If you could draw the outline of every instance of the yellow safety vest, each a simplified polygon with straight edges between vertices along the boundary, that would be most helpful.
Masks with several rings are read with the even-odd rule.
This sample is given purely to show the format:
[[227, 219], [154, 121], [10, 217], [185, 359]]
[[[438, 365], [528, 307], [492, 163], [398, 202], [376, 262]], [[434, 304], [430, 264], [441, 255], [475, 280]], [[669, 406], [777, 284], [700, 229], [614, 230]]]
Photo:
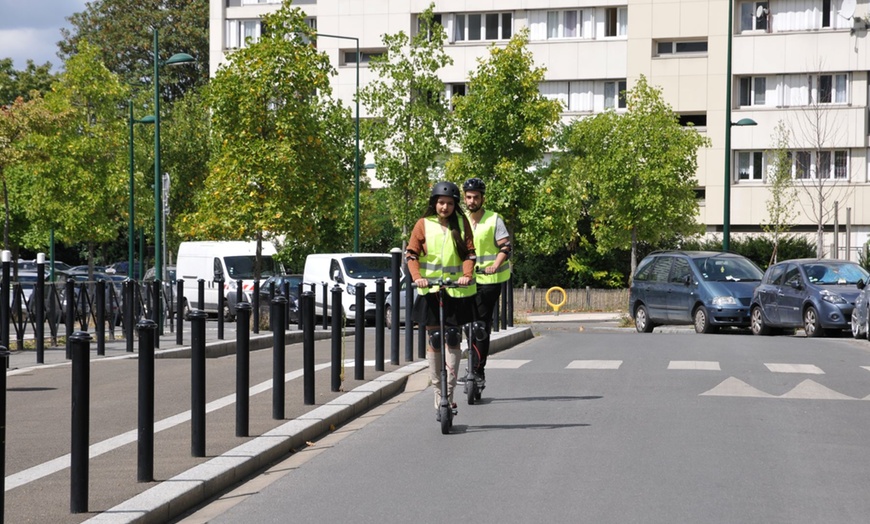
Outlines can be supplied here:
[[[462, 261], [457, 252], [454, 244], [452, 234], [449, 229], [443, 229], [437, 216], [424, 217], [426, 246], [426, 254], [419, 259], [421, 277], [431, 282], [443, 278], [449, 278], [455, 282], [463, 276]], [[447, 295], [458, 298], [472, 296], [476, 293], [476, 285], [473, 283], [465, 287], [447, 288]], [[427, 288], [421, 288], [417, 290], [421, 294], [438, 291], [438, 286], [431, 285]]]
[[[500, 250], [496, 242], [495, 238], [496, 225], [498, 217], [497, 213], [491, 211], [485, 210], [480, 220], [474, 229], [474, 238], [475, 250], [477, 258], [477, 265], [484, 269], [493, 265]], [[510, 277], [511, 265], [510, 261], [505, 261], [498, 269], [496, 273], [490, 274], [476, 274], [476, 281], [480, 284], [495, 284], [508, 281]]]

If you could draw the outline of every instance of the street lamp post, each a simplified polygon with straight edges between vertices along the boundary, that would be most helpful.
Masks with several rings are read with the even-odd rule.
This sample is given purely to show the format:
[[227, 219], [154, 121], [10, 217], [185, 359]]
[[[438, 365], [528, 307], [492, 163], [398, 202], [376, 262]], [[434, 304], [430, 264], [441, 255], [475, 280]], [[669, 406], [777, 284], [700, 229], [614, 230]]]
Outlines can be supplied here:
[[354, 252], [359, 252], [360, 248], [360, 141], [360, 112], [359, 108], [360, 62], [360, 55], [359, 38], [332, 34], [318, 33], [313, 36], [351, 40], [355, 41], [356, 51], [356, 85], [355, 108], [355, 139], [356, 143], [355, 162], [355, 189], [354, 212]]
[[176, 53], [163, 63], [159, 59], [159, 43], [158, 30], [156, 25], [153, 29], [153, 54], [154, 76], [154, 122], [155, 126], [154, 141], [154, 190], [155, 212], [155, 232], [154, 236], [155, 250], [155, 279], [164, 280], [162, 260], [163, 217], [162, 192], [162, 178], [160, 156], [160, 104], [159, 69], [161, 65], [173, 65], [194, 62], [193, 57], [185, 53]]
[[731, 126], [747, 126], [758, 125], [754, 120], [747, 118], [742, 119], [737, 122], [731, 122], [732, 102], [732, 50], [733, 16], [733, 0], [728, 1], [728, 27], [726, 36], [727, 40], [726, 75], [725, 133], [724, 146], [725, 152], [723, 198], [723, 234], [722, 247], [723, 251], [728, 251], [730, 247], [730, 200], [731, 178]]
[[135, 254], [135, 227], [134, 223], [135, 213], [135, 196], [134, 170], [133, 123], [154, 123], [154, 116], [150, 115], [138, 120], [134, 119], [133, 110], [133, 101], [128, 102], [129, 115], [128, 119], [129, 139], [129, 209], [128, 213], [129, 217], [128, 228], [128, 277], [133, 278], [134, 274]]

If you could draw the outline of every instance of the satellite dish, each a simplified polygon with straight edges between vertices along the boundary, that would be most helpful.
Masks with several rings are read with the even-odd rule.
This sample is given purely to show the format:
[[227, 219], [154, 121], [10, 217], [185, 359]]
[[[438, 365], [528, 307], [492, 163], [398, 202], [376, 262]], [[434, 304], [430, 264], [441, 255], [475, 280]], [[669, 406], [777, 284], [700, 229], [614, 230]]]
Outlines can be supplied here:
[[[756, 15], [757, 18], [761, 18], [765, 16], [769, 13], [769, 9], [762, 5], [757, 6]], [[850, 1], [854, 2], [856, 0], [843, 0], [846, 1]]]
[[843, 0], [842, 7], [839, 11], [839, 15], [847, 19], [853, 18], [855, 12], [856, 6], [856, 0]]

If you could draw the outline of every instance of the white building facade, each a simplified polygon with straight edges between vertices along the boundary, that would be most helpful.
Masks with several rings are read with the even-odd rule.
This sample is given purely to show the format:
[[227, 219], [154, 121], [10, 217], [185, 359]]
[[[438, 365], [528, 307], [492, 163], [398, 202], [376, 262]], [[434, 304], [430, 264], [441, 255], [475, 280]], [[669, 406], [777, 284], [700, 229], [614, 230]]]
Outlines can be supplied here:
[[[868, 140], [870, 133], [870, 9], [864, 0], [783, 0], [753, 1], [703, 0], [436, 0], [435, 11], [448, 34], [447, 51], [455, 62], [441, 72], [448, 96], [463, 94], [468, 76], [491, 44], [505, 44], [520, 28], [529, 27], [529, 48], [537, 65], [546, 67], [546, 81], [539, 86], [544, 95], [562, 101], [566, 121], [625, 105], [619, 94], [642, 75], [661, 89], [666, 100], [683, 120], [710, 138], [713, 146], [699, 151], [698, 179], [699, 219], [709, 234], [722, 235], [726, 179], [730, 188], [730, 227], [732, 237], [761, 232], [761, 225], [769, 221], [767, 207], [770, 196], [767, 171], [776, 126], [783, 121], [789, 130], [793, 178], [798, 188], [793, 231], [815, 235], [819, 193], [825, 199], [825, 243], [829, 256], [857, 260], [857, 251], [870, 237], [870, 209], [861, 205], [870, 195]], [[335, 94], [352, 108], [356, 85], [356, 40], [360, 49], [360, 85], [369, 81], [368, 58], [384, 51], [383, 33], [416, 32], [418, 14], [429, 6], [429, 0], [296, 0], [293, 5], [301, 8], [319, 33], [346, 38], [318, 38], [318, 47], [327, 53], [339, 72], [334, 81]], [[232, 50], [260, 37], [260, 16], [281, 6], [272, 0], [210, 0], [210, 62], [213, 75]], [[748, 117], [758, 125], [731, 127], [730, 173], [725, 174], [726, 103], [731, 103], [731, 123]], [[726, 102], [729, 7], [732, 13], [731, 54], [731, 101]]]

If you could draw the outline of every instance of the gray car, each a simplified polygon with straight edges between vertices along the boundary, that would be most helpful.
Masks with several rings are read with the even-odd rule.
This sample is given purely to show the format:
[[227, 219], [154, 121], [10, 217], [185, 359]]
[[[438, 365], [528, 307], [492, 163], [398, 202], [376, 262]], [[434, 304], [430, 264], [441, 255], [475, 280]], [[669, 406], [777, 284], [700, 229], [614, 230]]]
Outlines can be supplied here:
[[641, 261], [630, 286], [629, 311], [638, 332], [650, 333], [656, 326], [667, 324], [692, 324], [697, 333], [712, 333], [723, 327], [748, 327], [750, 323], [749, 306], [753, 291], [760, 281], [763, 273], [752, 261], [738, 254], [709, 251], [662, 251], [650, 254]]
[[752, 332], [758, 335], [773, 334], [784, 330], [803, 329], [808, 337], [818, 337], [850, 329], [852, 316], [856, 300], [861, 292], [857, 285], [859, 281], [867, 282], [868, 272], [855, 262], [825, 259], [797, 259], [780, 262], [768, 268], [761, 283], [756, 290], [751, 304]]
[[870, 287], [867, 287], [867, 280], [861, 280], [855, 285], [861, 291], [855, 301], [850, 320], [851, 331], [854, 338], [868, 338], [868, 333], [870, 333]]

